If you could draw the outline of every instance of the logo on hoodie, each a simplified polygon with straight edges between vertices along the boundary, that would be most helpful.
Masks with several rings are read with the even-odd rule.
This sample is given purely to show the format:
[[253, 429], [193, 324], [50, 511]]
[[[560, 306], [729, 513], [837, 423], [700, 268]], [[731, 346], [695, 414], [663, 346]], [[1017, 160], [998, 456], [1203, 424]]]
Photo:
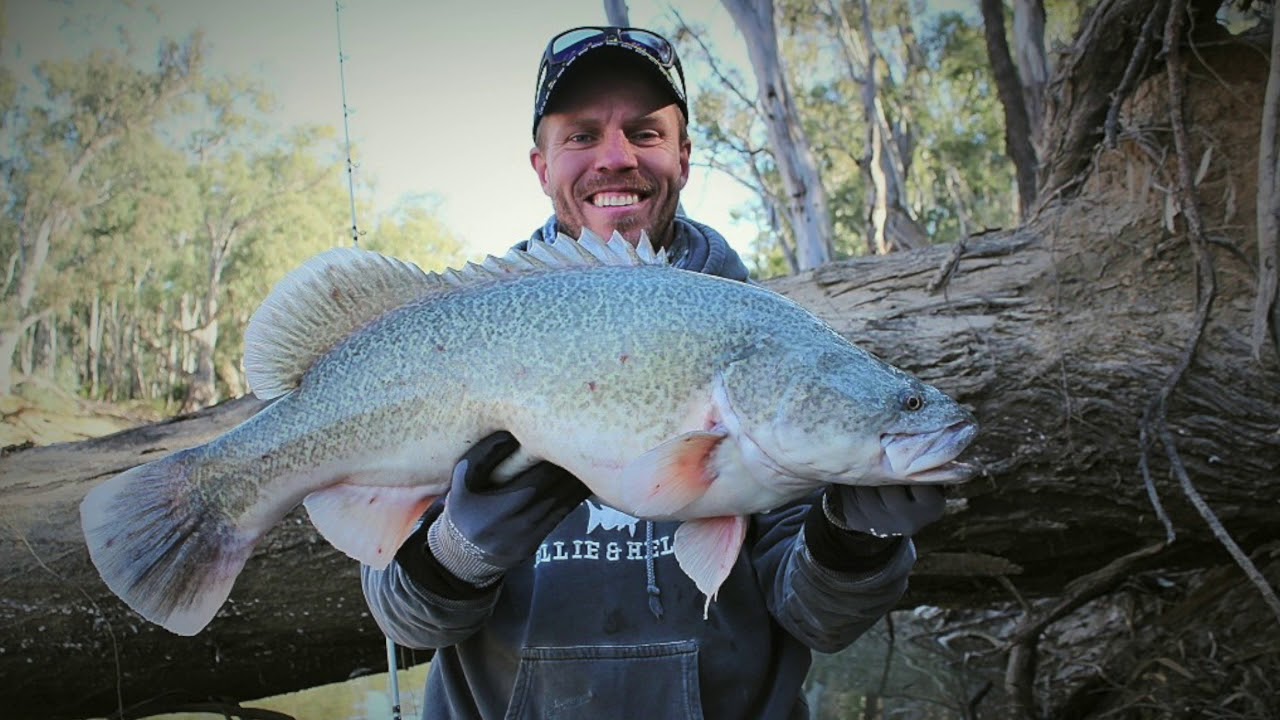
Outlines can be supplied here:
[[[587, 528], [581, 536], [566, 528], [566, 522], [542, 543], [535, 556], [535, 567], [551, 562], [574, 561], [643, 561], [650, 557], [657, 558], [674, 554], [673, 537], [669, 534], [655, 536], [650, 546], [645, 540], [642, 533], [640, 539], [627, 539], [636, 537], [640, 519], [596, 502], [589, 500], [585, 503], [588, 509]], [[602, 540], [587, 539], [593, 533]], [[602, 539], [621, 536], [621, 539]]]
[[589, 500], [585, 502], [589, 512], [586, 531], [588, 535], [598, 528], [608, 531], [626, 528], [632, 538], [635, 534], [639, 519], [605, 505], [600, 505]]

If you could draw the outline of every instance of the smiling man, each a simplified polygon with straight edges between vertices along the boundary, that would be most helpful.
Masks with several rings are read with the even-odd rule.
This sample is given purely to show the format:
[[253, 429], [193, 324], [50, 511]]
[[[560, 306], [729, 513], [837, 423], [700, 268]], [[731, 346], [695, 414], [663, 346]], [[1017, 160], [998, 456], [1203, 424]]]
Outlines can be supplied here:
[[[901, 598], [915, 555], [910, 536], [942, 514], [943, 496], [936, 488], [832, 486], [805, 500], [751, 518], [742, 549], [711, 606], [674, 559], [674, 538], [679, 522], [646, 522], [604, 506], [569, 472], [543, 461], [499, 485], [490, 476], [518, 447], [518, 440], [502, 431], [480, 441], [458, 462], [449, 494], [435, 503], [385, 571], [362, 568], [364, 591], [374, 618], [387, 635], [404, 646], [435, 649], [422, 718], [684, 718], [778, 720], [809, 718], [801, 690], [814, 650], [831, 652], [850, 644]], [[634, 244], [645, 231], [682, 268], [744, 281], [748, 271], [720, 234], [677, 213], [679, 195], [689, 176], [688, 110], [681, 66], [669, 41], [649, 31], [631, 28], [577, 28], [553, 37], [542, 57], [535, 99], [531, 163], [555, 213], [531, 238], [553, 241], [559, 232], [578, 238], [585, 227], [605, 238], [617, 230]]]
[[584, 227], [607, 239], [616, 230], [635, 245], [645, 231], [656, 248], [667, 248], [676, 266], [745, 281], [749, 274], [736, 253], [716, 230], [678, 215], [679, 194], [688, 180], [691, 143], [688, 134], [688, 108], [682, 68], [673, 47], [662, 37], [641, 29], [579, 28], [562, 33], [549, 43], [539, 70], [533, 120], [534, 147], [529, 157], [543, 190], [552, 200], [554, 215], [533, 237], [552, 241], [558, 232], [579, 238]]
[[548, 96], [541, 118], [535, 117], [535, 145], [529, 156], [545, 193], [551, 197], [560, 231], [577, 238], [585, 227], [607, 239], [616, 229], [635, 245], [642, 231], [648, 231], [656, 246], [670, 245], [679, 193], [688, 180], [691, 144], [686, 131], [685, 105], [656, 66], [636, 53], [617, 47], [601, 47], [581, 68], [563, 67], [547, 82], [559, 84], [558, 92]]

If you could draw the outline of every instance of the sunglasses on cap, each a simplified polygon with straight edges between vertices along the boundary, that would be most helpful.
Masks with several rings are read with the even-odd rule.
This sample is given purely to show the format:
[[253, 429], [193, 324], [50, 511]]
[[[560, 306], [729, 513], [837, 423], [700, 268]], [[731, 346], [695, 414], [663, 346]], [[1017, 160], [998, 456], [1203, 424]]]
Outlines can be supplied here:
[[572, 62], [589, 51], [602, 47], [617, 47], [629, 50], [651, 61], [670, 87], [682, 112], [688, 117], [685, 83], [681, 64], [671, 43], [663, 37], [651, 31], [639, 28], [607, 26], [585, 26], [564, 31], [552, 38], [545, 49], [539, 68], [534, 116], [534, 132], [545, 111], [557, 82]]

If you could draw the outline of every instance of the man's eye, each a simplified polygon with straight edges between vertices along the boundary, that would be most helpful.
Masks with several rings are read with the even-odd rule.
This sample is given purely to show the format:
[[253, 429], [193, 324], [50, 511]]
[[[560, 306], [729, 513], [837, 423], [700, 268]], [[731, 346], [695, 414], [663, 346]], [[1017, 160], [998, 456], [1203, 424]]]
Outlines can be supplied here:
[[654, 130], [643, 130], [632, 134], [632, 138], [634, 142], [641, 142], [643, 143], [652, 142], [660, 139], [660, 134]]
[[576, 133], [569, 136], [567, 141], [577, 144], [587, 143], [592, 140], [592, 136], [587, 133]]

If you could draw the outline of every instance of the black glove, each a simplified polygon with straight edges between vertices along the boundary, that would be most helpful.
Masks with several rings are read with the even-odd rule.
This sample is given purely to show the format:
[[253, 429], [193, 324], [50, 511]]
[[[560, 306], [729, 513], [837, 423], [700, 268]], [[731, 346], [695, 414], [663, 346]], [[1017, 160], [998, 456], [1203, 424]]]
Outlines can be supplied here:
[[882, 539], [898, 536], [913, 536], [924, 527], [940, 519], [945, 508], [945, 496], [938, 486], [919, 485], [911, 486], [902, 485], [866, 486], [832, 485], [823, 494], [823, 509], [827, 519], [840, 529], [865, 533]]
[[935, 486], [860, 486], [832, 485], [827, 487], [808, 513], [805, 524], [805, 538], [811, 554], [818, 563], [831, 569], [848, 572], [871, 572], [883, 567], [904, 544], [903, 536], [911, 536], [941, 517], [945, 508], [945, 500], [942, 490]]
[[497, 581], [501, 575], [533, 555], [546, 536], [573, 510], [592, 493], [583, 483], [562, 468], [547, 462], [535, 464], [505, 483], [495, 483], [491, 476], [496, 467], [518, 449], [519, 443], [509, 432], [501, 431], [479, 440], [455, 466], [450, 492], [444, 497], [444, 509], [426, 533], [430, 551], [440, 565], [458, 578], [477, 587], [486, 587]]

